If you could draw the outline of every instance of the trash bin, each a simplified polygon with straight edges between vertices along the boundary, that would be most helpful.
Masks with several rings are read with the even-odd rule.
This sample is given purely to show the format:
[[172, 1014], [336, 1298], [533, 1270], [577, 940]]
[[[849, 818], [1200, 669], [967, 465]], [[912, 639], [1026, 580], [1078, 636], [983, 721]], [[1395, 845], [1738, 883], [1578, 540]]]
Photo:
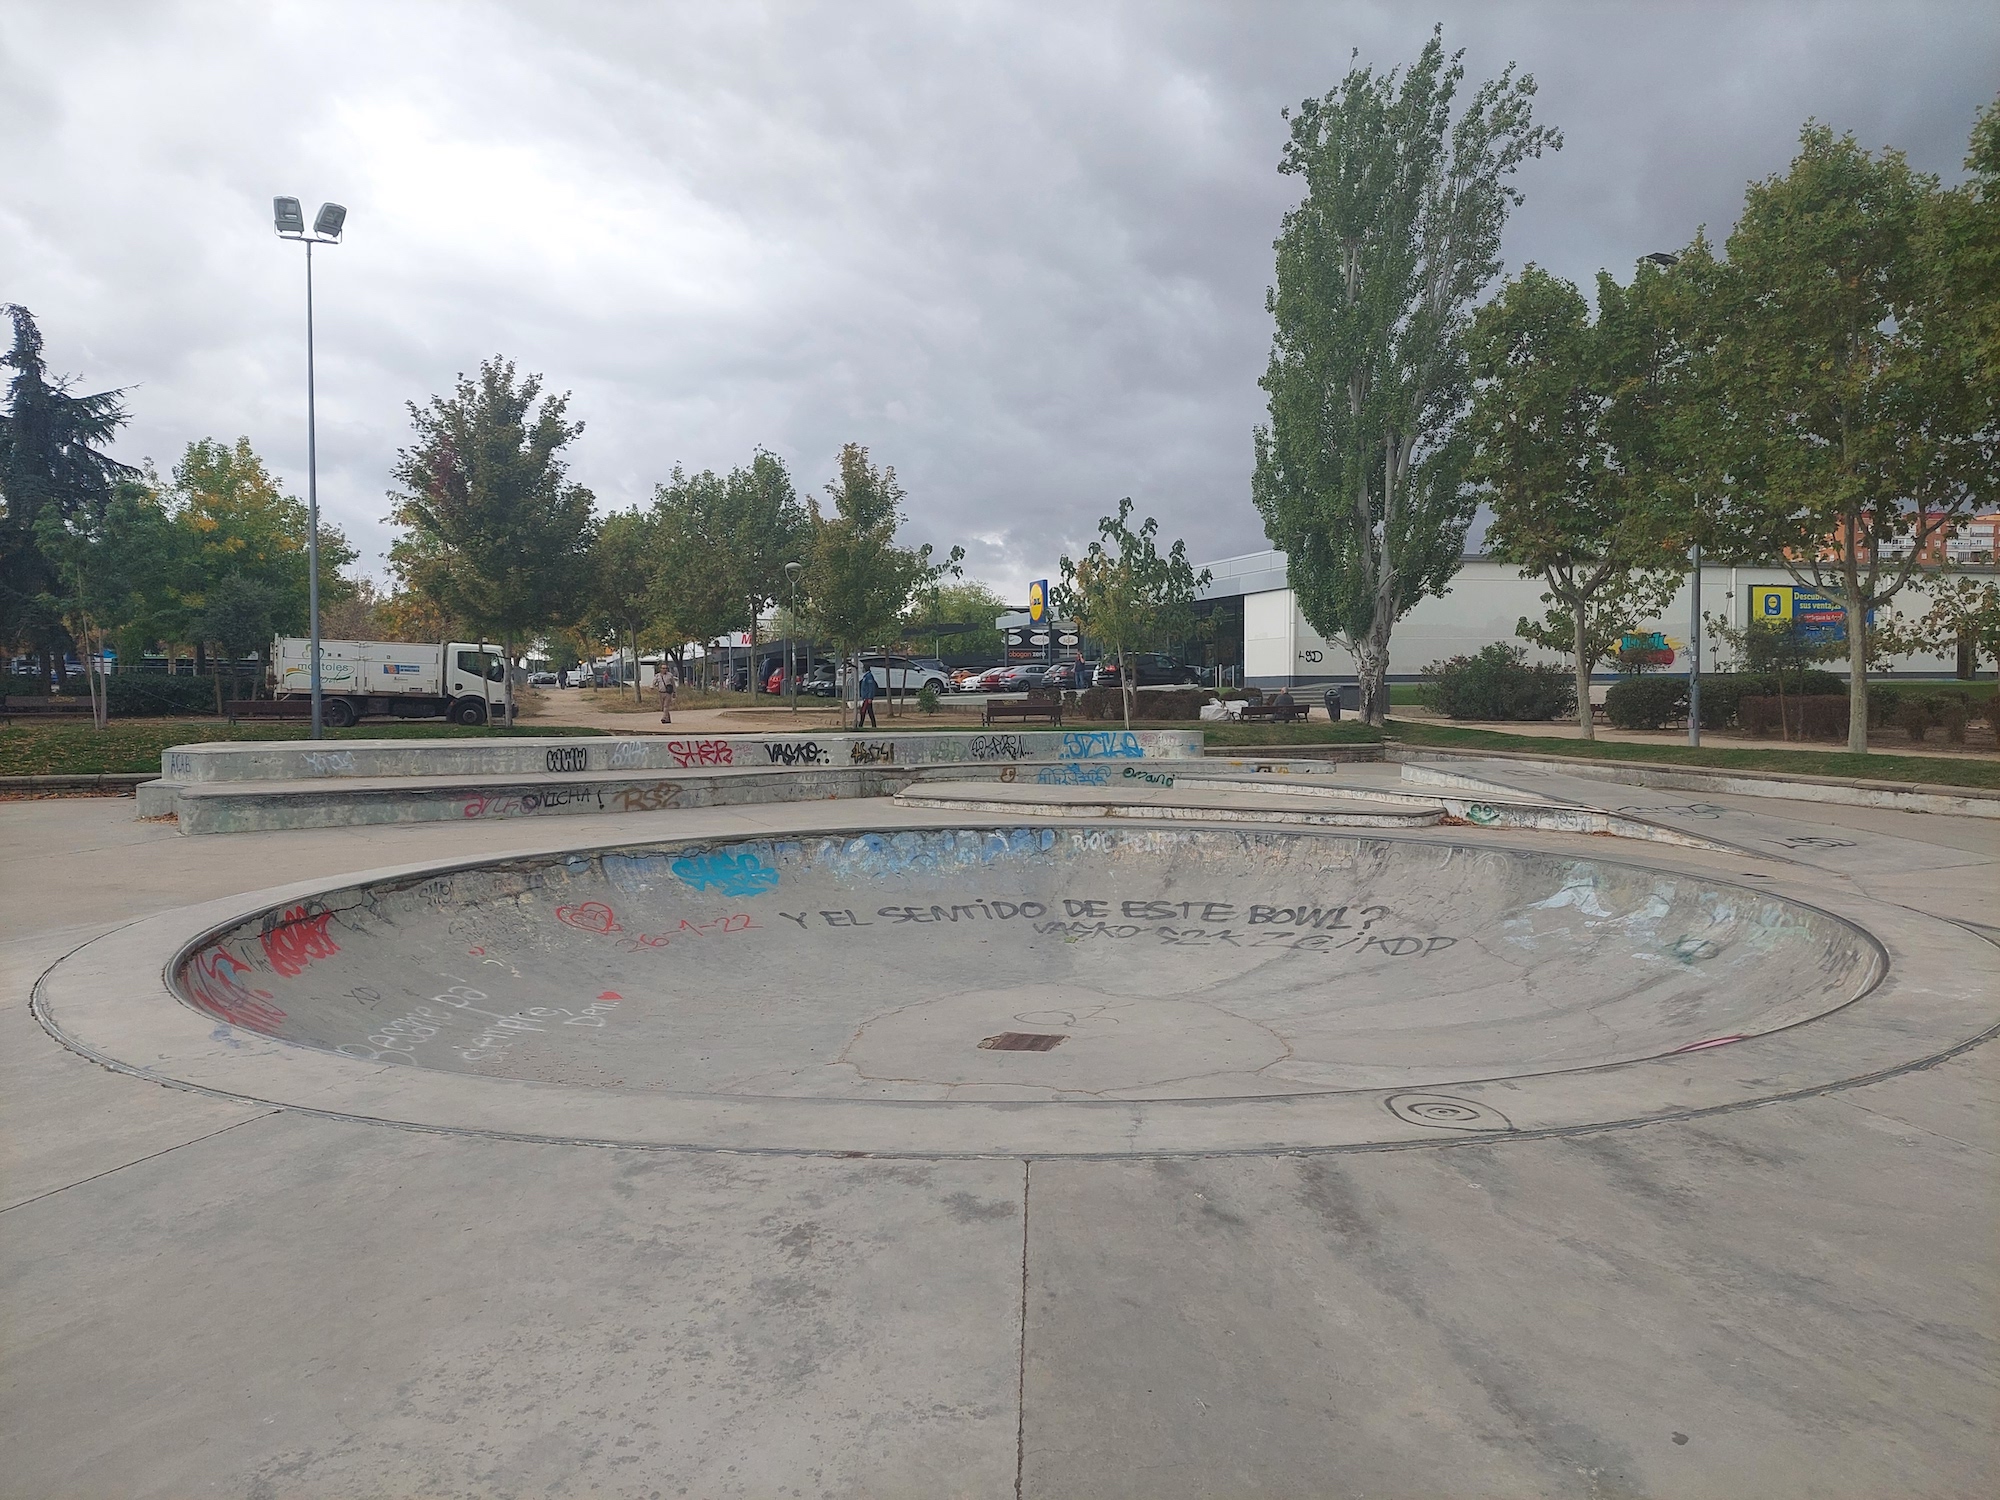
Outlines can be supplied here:
[[1342, 706], [1339, 689], [1335, 687], [1327, 690], [1324, 695], [1324, 702], [1330, 721], [1339, 721], [1342, 715]]

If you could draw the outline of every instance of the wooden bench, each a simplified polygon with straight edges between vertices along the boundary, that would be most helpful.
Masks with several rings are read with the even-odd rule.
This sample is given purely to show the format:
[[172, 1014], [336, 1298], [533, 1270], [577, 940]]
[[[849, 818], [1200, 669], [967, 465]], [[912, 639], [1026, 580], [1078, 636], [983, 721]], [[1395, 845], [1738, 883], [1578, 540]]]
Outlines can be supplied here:
[[1040, 721], [1059, 728], [1062, 723], [1062, 701], [1060, 695], [1045, 694], [1031, 691], [1024, 700], [988, 700], [984, 706], [983, 724], [989, 726], [1001, 720]]
[[88, 715], [93, 711], [90, 699], [34, 695], [7, 695], [4, 700], [4, 712], [7, 716], [22, 715], [42, 715], [65, 716]]
[[1237, 722], [1247, 723], [1258, 722], [1272, 722], [1285, 723], [1307, 720], [1310, 712], [1309, 705], [1295, 701], [1289, 705], [1282, 705], [1272, 700], [1245, 703]]

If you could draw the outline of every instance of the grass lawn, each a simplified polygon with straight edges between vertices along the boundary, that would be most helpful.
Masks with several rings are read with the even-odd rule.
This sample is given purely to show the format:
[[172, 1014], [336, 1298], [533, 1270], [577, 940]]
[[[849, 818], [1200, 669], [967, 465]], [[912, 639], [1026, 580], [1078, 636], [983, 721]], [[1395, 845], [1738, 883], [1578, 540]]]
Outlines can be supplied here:
[[[159, 772], [162, 751], [180, 744], [222, 741], [299, 740], [309, 738], [309, 724], [285, 721], [230, 725], [225, 720], [115, 720], [102, 732], [87, 723], [19, 723], [0, 727], [0, 775], [64, 775]], [[516, 729], [459, 726], [442, 723], [362, 724], [346, 730], [327, 730], [328, 740], [471, 738], [502, 736], [604, 736], [607, 730], [538, 725]]]
[[1642, 744], [1526, 736], [1485, 729], [1459, 728], [1419, 721], [1391, 720], [1389, 738], [1406, 744], [1456, 749], [1516, 751], [1573, 758], [1815, 775], [1839, 778], [2000, 788], [2000, 757], [1931, 758], [1879, 753], [1860, 755], [1832, 751]]

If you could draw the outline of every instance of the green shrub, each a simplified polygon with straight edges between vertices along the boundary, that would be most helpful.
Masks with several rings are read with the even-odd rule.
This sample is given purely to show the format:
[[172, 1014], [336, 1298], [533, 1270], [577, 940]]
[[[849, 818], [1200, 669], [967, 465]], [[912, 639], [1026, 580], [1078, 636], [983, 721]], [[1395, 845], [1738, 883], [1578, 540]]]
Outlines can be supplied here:
[[1678, 676], [1643, 675], [1622, 678], [1608, 690], [1605, 705], [1606, 717], [1614, 727], [1630, 730], [1656, 730], [1665, 728], [1671, 720], [1686, 717], [1688, 696], [1686, 678]]
[[936, 714], [940, 708], [940, 696], [934, 684], [927, 682], [917, 693], [917, 705], [920, 711], [927, 715]]
[[1912, 695], [1901, 697], [1895, 708], [1893, 722], [1907, 733], [1912, 742], [1922, 742], [1933, 722], [1933, 711], [1931, 702], [1925, 697]]
[[1524, 648], [1497, 641], [1475, 655], [1457, 657], [1428, 666], [1423, 697], [1425, 704], [1456, 720], [1549, 721], [1576, 713], [1575, 682], [1568, 668], [1558, 665], [1528, 665]]
[[47, 696], [48, 684], [35, 675], [0, 674], [0, 696]]

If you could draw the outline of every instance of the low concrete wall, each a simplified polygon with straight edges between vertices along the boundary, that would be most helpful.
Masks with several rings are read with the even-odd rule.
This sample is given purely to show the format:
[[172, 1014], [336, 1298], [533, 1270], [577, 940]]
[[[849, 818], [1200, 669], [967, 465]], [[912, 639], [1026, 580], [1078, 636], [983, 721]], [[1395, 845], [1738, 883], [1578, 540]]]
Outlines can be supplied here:
[[1939, 785], [1828, 778], [1792, 773], [1749, 773], [1717, 768], [1652, 766], [1638, 763], [1573, 759], [1522, 752], [1391, 747], [1388, 758], [1405, 763], [1518, 760], [1560, 769], [1565, 774], [1648, 788], [1717, 793], [2000, 819], [2000, 791]]
[[846, 733], [461, 739], [318, 742], [287, 741], [193, 744], [174, 747], [162, 753], [162, 779], [185, 784], [230, 781], [311, 781], [325, 778], [478, 775], [572, 775], [592, 772], [915, 765], [967, 762], [1071, 761], [1201, 757], [1204, 745], [1200, 730], [1060, 730], [869, 734]]
[[893, 795], [923, 774], [912, 767], [832, 767], [828, 768], [622, 777], [614, 775], [555, 781], [542, 777], [510, 782], [503, 778], [413, 780], [409, 783], [264, 787], [240, 783], [181, 788], [172, 807], [184, 835], [534, 817], [615, 815], [699, 807]]

